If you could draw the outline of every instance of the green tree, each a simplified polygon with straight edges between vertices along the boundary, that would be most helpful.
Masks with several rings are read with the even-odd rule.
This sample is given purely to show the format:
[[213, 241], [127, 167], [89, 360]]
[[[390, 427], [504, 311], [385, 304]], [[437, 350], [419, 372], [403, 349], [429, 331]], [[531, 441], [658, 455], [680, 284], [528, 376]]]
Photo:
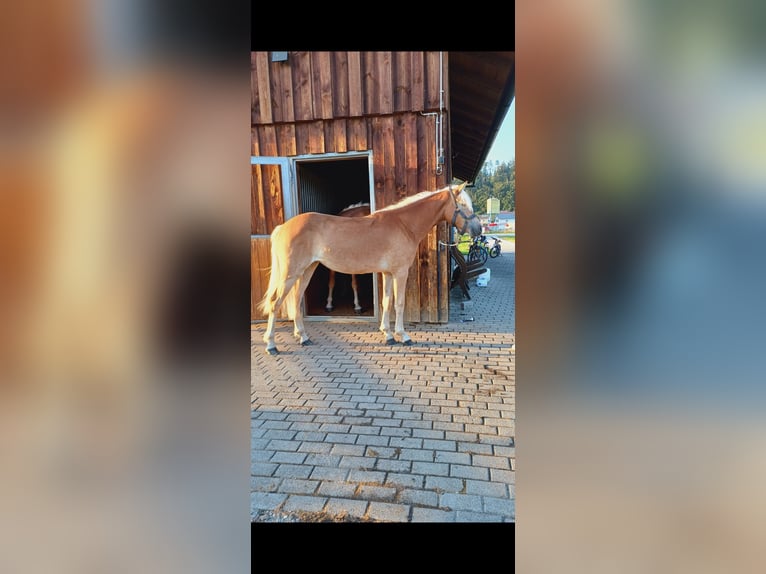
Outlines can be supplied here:
[[495, 196], [500, 202], [500, 211], [515, 211], [515, 161], [503, 162], [485, 162], [474, 182], [474, 187], [470, 189], [475, 209], [478, 213], [486, 213], [487, 199]]

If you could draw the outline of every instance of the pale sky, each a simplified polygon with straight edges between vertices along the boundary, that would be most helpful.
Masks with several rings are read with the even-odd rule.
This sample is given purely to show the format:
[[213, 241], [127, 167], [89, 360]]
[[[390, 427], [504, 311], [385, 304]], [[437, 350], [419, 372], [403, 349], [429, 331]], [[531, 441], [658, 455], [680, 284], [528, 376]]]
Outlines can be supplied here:
[[491, 161], [508, 162], [515, 159], [515, 96], [503, 122], [498, 132], [494, 142], [488, 154], [486, 161]]

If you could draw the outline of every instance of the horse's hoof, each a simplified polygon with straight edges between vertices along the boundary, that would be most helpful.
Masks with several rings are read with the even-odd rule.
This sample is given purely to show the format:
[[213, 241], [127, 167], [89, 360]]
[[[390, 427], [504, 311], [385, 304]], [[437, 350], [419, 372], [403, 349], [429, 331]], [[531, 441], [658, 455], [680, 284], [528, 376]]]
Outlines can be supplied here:
[[273, 348], [267, 348], [266, 351], [268, 354], [274, 356], [279, 354], [279, 352], [277, 348], [275, 347], [271, 347]]
[[388, 345], [396, 345], [397, 343], [397, 341], [393, 338], [389, 338], [388, 340], [387, 338], [385, 344]]
[[333, 311], [334, 307], [330, 306], [326, 306], [325, 309], [328, 313]]
[[309, 339], [305, 339], [307, 340], [300, 342], [301, 346], [308, 346], [313, 345], [313, 342]]
[[355, 314], [360, 315], [362, 314], [364, 310], [361, 308], [357, 309], [355, 309]]
[[412, 340], [410, 339], [409, 339], [405, 341], [404, 340], [402, 344], [406, 346], [411, 346], [414, 344]]

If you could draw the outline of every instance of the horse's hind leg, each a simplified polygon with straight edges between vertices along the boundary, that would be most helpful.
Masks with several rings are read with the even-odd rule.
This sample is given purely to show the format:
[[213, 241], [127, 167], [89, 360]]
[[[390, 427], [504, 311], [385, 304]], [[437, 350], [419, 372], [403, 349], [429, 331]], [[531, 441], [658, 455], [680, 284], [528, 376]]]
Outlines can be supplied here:
[[319, 262], [315, 262], [308, 267], [296, 283], [295, 288], [295, 304], [294, 327], [294, 336], [299, 339], [301, 345], [308, 345], [312, 344], [306, 332], [303, 320], [303, 312], [301, 304], [303, 299], [304, 293]]
[[400, 336], [401, 342], [405, 345], [411, 345], [412, 341], [408, 334], [404, 331], [404, 313], [406, 285], [408, 273], [408, 268], [402, 272], [398, 272], [393, 277], [394, 305], [396, 313], [395, 328], [395, 333]]
[[332, 298], [335, 282], [335, 273], [333, 270], [329, 270], [328, 291], [328, 295], [325, 310], [330, 313], [333, 309]]
[[266, 352], [272, 355], [278, 354], [278, 350], [276, 346], [274, 334], [275, 326], [276, 312], [281, 306], [286, 296], [289, 292], [291, 287], [295, 283], [296, 279], [288, 279], [285, 283], [285, 290], [282, 296], [272, 301], [270, 305], [266, 331], [264, 332], [263, 340], [266, 344]]
[[357, 276], [353, 274], [351, 276], [351, 283], [353, 291], [354, 297], [354, 309], [356, 314], [361, 314], [363, 310], [359, 302], [358, 293], [358, 289]]
[[275, 311], [271, 310], [269, 314], [266, 330], [263, 337], [263, 340], [266, 344], [266, 352], [272, 355], [278, 354], [278, 350], [276, 346], [274, 335]]

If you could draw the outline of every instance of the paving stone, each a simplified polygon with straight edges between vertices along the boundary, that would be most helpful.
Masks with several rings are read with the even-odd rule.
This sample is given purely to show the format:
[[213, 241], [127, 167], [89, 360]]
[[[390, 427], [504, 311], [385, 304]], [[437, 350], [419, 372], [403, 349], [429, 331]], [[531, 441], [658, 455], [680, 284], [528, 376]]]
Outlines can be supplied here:
[[511, 470], [509, 459], [505, 457], [478, 455], [472, 455], [472, 463], [473, 465], [504, 470]]
[[410, 505], [392, 504], [381, 502], [370, 502], [367, 512], [367, 517], [377, 520], [392, 522], [408, 522], [410, 510]]
[[318, 432], [321, 425], [317, 423], [309, 422], [295, 422], [290, 425], [289, 430], [293, 431], [302, 432]]
[[278, 440], [282, 440], [289, 441], [293, 439], [297, 431], [277, 429], [272, 430], [268, 430], [263, 434], [263, 438]]
[[[286, 421], [264, 421], [261, 427], [263, 429], [270, 429], [287, 430], [291, 427], [293, 423], [285, 420]], [[266, 432], [264, 435], [274, 438], [273, 433]]]
[[442, 523], [455, 522], [457, 513], [454, 511], [448, 511], [440, 509], [412, 507], [412, 522], [425, 523]]
[[374, 467], [375, 463], [375, 459], [369, 457], [359, 456], [351, 456], [347, 455], [341, 457], [338, 463], [338, 467], [358, 469], [370, 469]]
[[417, 488], [422, 488], [424, 483], [424, 476], [415, 474], [409, 474], [389, 472], [385, 480], [385, 484], [396, 487]]
[[337, 433], [327, 433], [325, 440], [332, 443], [337, 443], [354, 444], [357, 439], [357, 434]]
[[251, 476], [272, 476], [278, 467], [278, 464], [270, 463], [263, 463], [257, 462], [251, 464]]
[[438, 463], [469, 465], [471, 464], [471, 456], [466, 453], [460, 453], [440, 451], [436, 451], [434, 457], [434, 461]]
[[483, 499], [483, 509], [485, 513], [508, 515], [512, 515], [515, 510], [515, 506], [512, 500], [508, 498], [500, 498], [484, 496]]
[[314, 431], [298, 431], [295, 435], [294, 440], [299, 441], [310, 441], [321, 442], [325, 440], [327, 436], [327, 433], [320, 432]]
[[465, 486], [465, 482], [463, 479], [437, 476], [426, 476], [425, 488], [439, 492], [451, 492], [456, 493], [462, 491]]
[[319, 512], [323, 509], [327, 499], [323, 497], [319, 497], [299, 495], [289, 495], [282, 509], [287, 512]]
[[329, 497], [352, 497], [357, 489], [357, 485], [352, 483], [333, 481], [323, 481], [318, 487], [317, 494]]
[[412, 461], [389, 459], [377, 459], [375, 467], [376, 470], [392, 472], [407, 472], [412, 468], [414, 463]]
[[413, 437], [416, 438], [432, 439], [439, 440], [443, 440], [444, 435], [444, 431], [428, 429], [413, 429]]
[[440, 495], [439, 504], [442, 507], [450, 508], [454, 510], [468, 510], [478, 512], [483, 511], [482, 497], [477, 495], [471, 495], [456, 493], [445, 493]]
[[274, 452], [267, 450], [259, 449], [251, 452], [251, 463], [259, 463], [268, 462], [271, 458]]
[[390, 442], [390, 437], [386, 436], [368, 435], [364, 435], [357, 438], [355, 442], [357, 445], [378, 446], [388, 446]]
[[276, 463], [302, 464], [307, 457], [307, 453], [288, 452], [282, 451], [274, 452], [269, 462]]
[[450, 467], [450, 476], [460, 478], [467, 478], [478, 480], [487, 480], [489, 477], [489, 473], [487, 468], [467, 466], [463, 465], [452, 464]]
[[386, 472], [370, 470], [351, 470], [346, 477], [349, 482], [366, 483], [372, 483], [381, 485], [385, 479]]
[[396, 501], [405, 504], [420, 506], [437, 507], [439, 500], [438, 494], [430, 490], [414, 489], [404, 489], [399, 491], [396, 497]]
[[475, 494], [485, 496], [501, 498], [509, 496], [509, 485], [502, 483], [486, 481], [482, 481], [466, 479], [466, 494]]
[[468, 443], [466, 442], [457, 442], [457, 450], [460, 452], [464, 452], [470, 454], [475, 454], [492, 455], [494, 451], [493, 445], [488, 444], [484, 444], [473, 442]]
[[357, 488], [356, 493], [357, 498], [369, 500], [377, 500], [392, 501], [396, 495], [396, 489], [391, 487], [385, 487], [362, 484]]
[[445, 476], [449, 476], [449, 464], [418, 461], [412, 462], [412, 472], [418, 474], [426, 475]]
[[297, 451], [299, 446], [300, 446], [300, 441], [296, 441], [279, 439], [277, 440], [271, 440], [268, 445], [268, 449], [276, 451]]
[[348, 516], [357, 518], [361, 518], [365, 515], [369, 502], [361, 500], [356, 500], [344, 498], [330, 498], [327, 503], [324, 510], [325, 513], [332, 516]]
[[255, 492], [251, 494], [251, 512], [253, 509], [260, 510], [272, 510], [276, 508], [286, 500], [288, 495], [283, 493], [273, 493]]
[[327, 454], [331, 452], [332, 446], [333, 445], [321, 442], [302, 442], [298, 448], [298, 452], [321, 454]]
[[351, 425], [350, 433], [354, 434], [363, 435], [379, 435], [382, 429], [378, 426], [369, 426]]
[[428, 462], [432, 462], [434, 459], [434, 452], [430, 450], [426, 450], [409, 448], [402, 448], [399, 454], [399, 458], [403, 460], [421, 461]]
[[324, 480], [343, 481], [348, 477], [349, 473], [348, 469], [333, 467], [324, 467], [318, 466], [311, 469], [310, 478], [314, 480]]
[[282, 479], [278, 477], [250, 477], [250, 484], [251, 492], [275, 492], [277, 489]]
[[494, 482], [501, 482], [509, 484], [515, 484], [515, 474], [513, 471], [490, 468], [490, 480]]
[[457, 442], [437, 439], [424, 439], [423, 444], [423, 449], [430, 449], [444, 451], [456, 451]]
[[381, 447], [367, 446], [364, 453], [365, 456], [375, 457], [382, 458], [398, 458], [401, 449], [397, 449], [390, 447]]
[[286, 478], [308, 478], [312, 471], [312, 467], [295, 464], [280, 464], [274, 472], [274, 476], [278, 476]]
[[285, 478], [280, 485], [280, 491], [291, 494], [309, 494], [314, 493], [319, 485], [319, 481], [313, 480], [297, 479]]
[[418, 449], [422, 448], [423, 439], [417, 438], [406, 438], [392, 437], [389, 442], [390, 447], [405, 449]]
[[356, 456], [364, 456], [366, 447], [364, 445], [344, 444], [336, 444], [331, 446], [330, 453], [340, 457], [345, 455]]

